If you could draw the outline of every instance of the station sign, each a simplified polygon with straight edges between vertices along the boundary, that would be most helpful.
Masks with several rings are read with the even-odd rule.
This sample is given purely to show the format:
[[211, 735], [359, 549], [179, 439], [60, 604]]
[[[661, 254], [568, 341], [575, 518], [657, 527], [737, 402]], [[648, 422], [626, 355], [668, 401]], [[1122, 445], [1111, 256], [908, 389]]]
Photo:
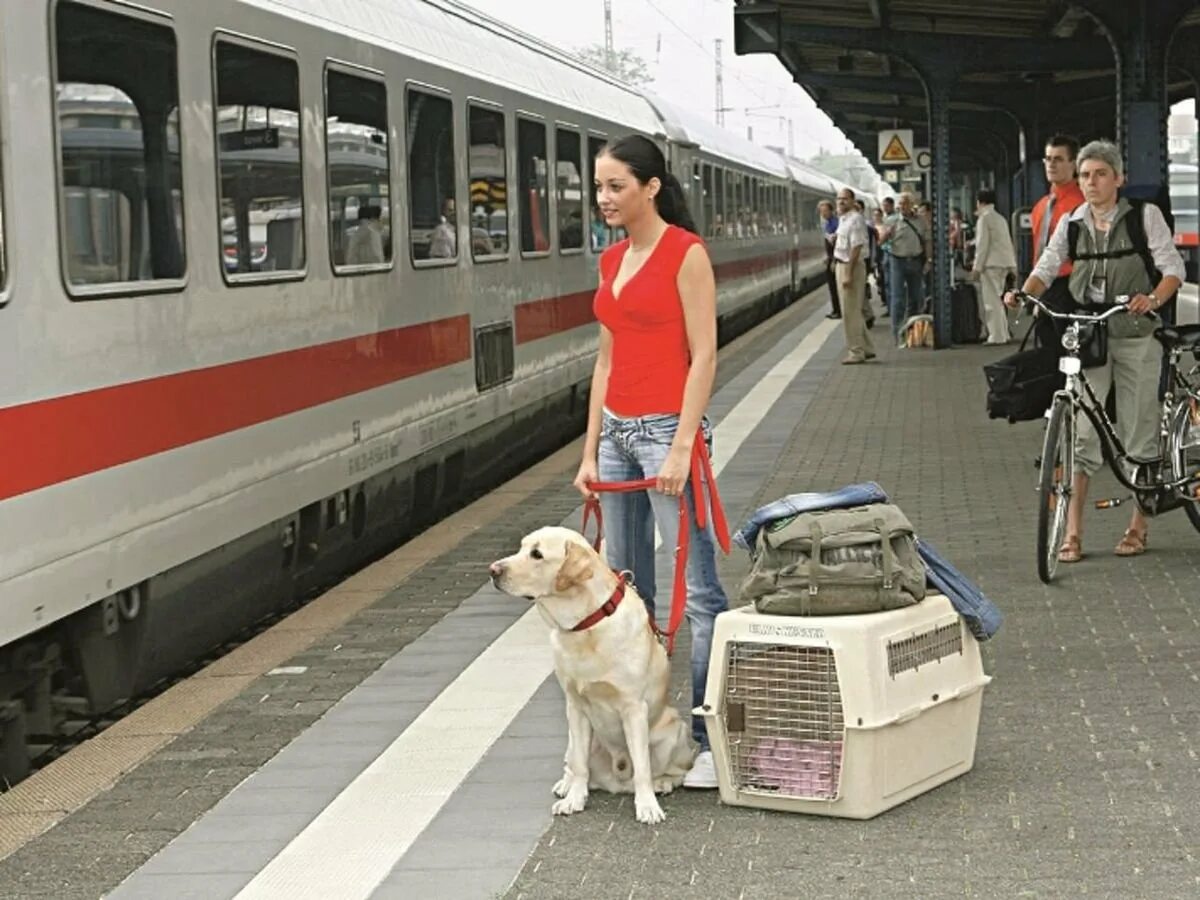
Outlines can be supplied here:
[[909, 129], [893, 129], [878, 132], [878, 163], [882, 165], [907, 166], [913, 163], [913, 131]]
[[267, 149], [277, 149], [280, 145], [278, 127], [269, 127], [261, 129], [254, 129], [222, 133], [219, 138], [220, 150], [228, 152]]
[[932, 165], [932, 154], [930, 148], [915, 148], [913, 154], [913, 164], [915, 169], [920, 172], [928, 172]]

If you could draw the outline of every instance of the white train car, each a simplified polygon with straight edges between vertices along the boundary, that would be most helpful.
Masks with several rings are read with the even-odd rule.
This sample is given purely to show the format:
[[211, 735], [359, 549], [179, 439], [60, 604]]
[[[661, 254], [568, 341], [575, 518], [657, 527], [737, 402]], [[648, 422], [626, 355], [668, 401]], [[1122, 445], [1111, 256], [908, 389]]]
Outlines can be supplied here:
[[591, 311], [599, 252], [613, 237], [593, 215], [591, 160], [608, 137], [637, 130], [661, 141], [691, 194], [717, 264], [725, 332], [776, 309], [820, 273], [812, 257], [815, 191], [776, 155], [673, 117], [629, 87], [453, 2], [442, 0], [0, 0], [3, 270], [0, 298], [0, 736], [0, 774], [14, 781], [25, 770], [25, 736], [54, 734], [64, 707], [103, 712], [361, 560], [377, 555], [448, 508], [579, 433], [597, 334]]

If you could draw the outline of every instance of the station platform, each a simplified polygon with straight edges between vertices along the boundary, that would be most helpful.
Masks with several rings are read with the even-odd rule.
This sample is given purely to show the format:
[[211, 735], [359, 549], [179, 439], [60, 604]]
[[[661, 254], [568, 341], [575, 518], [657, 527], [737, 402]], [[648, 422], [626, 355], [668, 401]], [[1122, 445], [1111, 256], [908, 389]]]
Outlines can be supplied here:
[[[989, 675], [974, 770], [867, 822], [726, 808], [714, 791], [677, 791], [661, 801], [668, 819], [653, 828], [636, 823], [631, 797], [592, 792], [585, 812], [557, 820], [549, 813], [567, 739], [562, 697], [553, 675], [544, 625], [526, 601], [500, 595], [488, 582], [487, 563], [514, 551], [523, 535], [544, 524], [579, 524], [579, 497], [569, 485], [579, 459], [578, 441], [393, 553], [0, 797], [0, 896], [16, 898], [236, 898], [509, 898], [911, 898], [1178, 898], [1200, 896], [1200, 541], [1182, 512], [1151, 522], [1148, 553], [1132, 560], [1112, 556], [1129, 509], [1088, 513], [1083, 563], [1063, 567], [1052, 587], [1038, 582], [1034, 557], [1038, 423], [1008, 424], [986, 419], [981, 365], [1007, 351], [982, 345], [939, 352], [892, 350], [886, 318], [876, 322], [877, 362], [844, 367], [841, 323], [828, 321], [823, 292], [811, 295], [724, 350], [711, 410], [720, 489], [732, 524], [775, 497], [868, 479], [880, 482], [920, 532], [1002, 608], [1006, 624], [982, 649]], [[689, 699], [686, 625], [673, 661], [674, 703], [685, 711]], [[749, 561], [737, 548], [719, 568], [732, 600]], [[660, 556], [660, 609], [670, 596], [669, 573]], [[1117, 491], [1108, 476], [1097, 479], [1095, 496]]]

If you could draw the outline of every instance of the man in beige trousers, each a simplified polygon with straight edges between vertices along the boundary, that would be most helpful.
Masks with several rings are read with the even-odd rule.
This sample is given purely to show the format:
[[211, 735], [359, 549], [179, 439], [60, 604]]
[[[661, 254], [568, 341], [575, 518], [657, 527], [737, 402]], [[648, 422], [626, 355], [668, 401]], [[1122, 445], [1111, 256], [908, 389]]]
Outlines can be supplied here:
[[1007, 223], [995, 209], [995, 191], [983, 188], [977, 194], [976, 252], [971, 277], [979, 281], [979, 301], [987, 332], [987, 344], [1006, 344], [1010, 339], [1009, 323], [1002, 297], [1005, 290], [1005, 279], [1011, 273], [1015, 275], [1016, 269], [1015, 251]]
[[876, 356], [866, 324], [863, 305], [866, 283], [866, 257], [868, 250], [867, 226], [864, 217], [856, 210], [854, 194], [847, 188], [842, 188], [837, 195], [839, 221], [834, 244], [834, 261], [841, 302], [847, 352], [842, 364], [860, 364]]

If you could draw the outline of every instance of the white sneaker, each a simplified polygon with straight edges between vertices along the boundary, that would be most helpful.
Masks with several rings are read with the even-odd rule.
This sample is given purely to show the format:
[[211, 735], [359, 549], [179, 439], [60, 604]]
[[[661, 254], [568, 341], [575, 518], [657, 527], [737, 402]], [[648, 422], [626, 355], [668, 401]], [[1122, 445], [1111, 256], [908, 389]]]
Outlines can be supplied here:
[[687, 788], [700, 789], [715, 789], [719, 786], [712, 752], [708, 749], [699, 753], [692, 767], [684, 777], [683, 786]]

